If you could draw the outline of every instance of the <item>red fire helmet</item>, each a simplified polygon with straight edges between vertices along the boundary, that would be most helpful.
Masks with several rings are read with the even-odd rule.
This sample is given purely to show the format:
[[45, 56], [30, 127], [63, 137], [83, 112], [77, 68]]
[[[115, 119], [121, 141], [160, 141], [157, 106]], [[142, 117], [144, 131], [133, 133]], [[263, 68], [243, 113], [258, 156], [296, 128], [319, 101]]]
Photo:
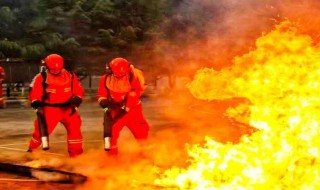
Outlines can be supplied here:
[[128, 61], [126, 59], [122, 58], [118, 57], [120, 58], [116, 58], [112, 60], [109, 64], [109, 66], [114, 76], [119, 77], [126, 75], [129, 71], [130, 67], [130, 65]]
[[56, 54], [52, 54], [48, 55], [45, 59], [45, 63], [47, 67], [51, 73], [56, 74], [61, 73], [59, 72], [63, 69], [64, 65], [64, 60], [60, 55]]

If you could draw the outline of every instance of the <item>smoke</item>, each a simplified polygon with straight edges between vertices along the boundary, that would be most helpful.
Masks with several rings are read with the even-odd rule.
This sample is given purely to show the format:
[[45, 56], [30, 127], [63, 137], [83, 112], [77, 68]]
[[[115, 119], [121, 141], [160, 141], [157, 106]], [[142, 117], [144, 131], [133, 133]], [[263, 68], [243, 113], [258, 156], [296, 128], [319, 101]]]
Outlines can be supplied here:
[[193, 75], [196, 70], [202, 67], [212, 67], [218, 70], [226, 66], [231, 65], [233, 57], [244, 53], [254, 46], [255, 39], [263, 34], [261, 33], [270, 31], [277, 19], [278, 11], [275, 7], [275, 3], [271, 1], [262, 1], [248, 0], [244, 1], [228, 0], [223, 1], [215, 0], [207, 0], [203, 1], [193, 0], [186, 0], [181, 2], [177, 9], [168, 17], [164, 21], [161, 25], [161, 32], [164, 36], [153, 41], [154, 58], [156, 63], [160, 63], [171, 70], [171, 72], [180, 75], [188, 76]]
[[318, 29], [319, 23], [319, 19], [313, 15], [319, 15], [319, 7], [320, 3], [314, 0], [300, 1], [302, 0], [287, 0], [283, 1], [269, 0], [260, 1], [256, 0], [206, 0], [202, 1], [196, 0], [185, 0], [180, 2], [179, 6], [174, 10], [170, 16], [165, 17], [163, 23], [159, 25], [162, 36], [147, 42], [152, 44], [152, 48], [148, 47], [146, 54], [150, 54], [150, 48], [154, 55], [142, 57], [142, 62], [151, 67], [156, 66], [159, 71], [150, 70], [147, 72], [161, 73], [164, 67], [177, 75], [192, 76], [198, 68], [209, 67], [219, 70], [224, 67], [232, 65], [233, 57], [240, 56], [255, 48], [255, 39], [272, 30], [274, 26], [285, 19], [289, 19], [296, 22], [300, 22], [306, 33], [312, 33], [311, 36], [319, 41]]
[[[150, 40], [145, 52], [139, 55], [141, 60], [145, 62], [155, 74], [160, 74], [156, 71], [163, 64], [168, 75], [191, 77], [199, 68], [212, 67], [218, 71], [233, 64], [234, 57], [244, 54], [255, 48], [256, 39], [271, 30], [278, 23], [283, 20], [288, 19], [299, 22], [303, 32], [311, 35], [316, 41], [319, 37], [317, 31], [320, 20], [312, 15], [318, 15], [319, 3], [315, 1], [284, 1], [268, 0], [264, 1], [252, 0], [206, 0], [202, 1], [196, 0], [186, 0], [181, 2], [179, 6], [170, 17], [166, 18], [160, 26], [164, 37]], [[166, 169], [176, 166], [183, 167], [189, 164], [186, 149], [194, 144], [202, 143], [207, 135], [216, 140], [224, 143], [231, 142], [236, 143], [243, 134], [249, 133], [247, 126], [236, 125], [223, 114], [230, 106], [236, 106], [244, 100], [234, 98], [229, 100], [201, 101], [191, 96], [187, 88], [169, 92], [169, 99], [159, 98], [160, 105], [154, 114], [160, 116], [164, 120], [151, 123], [151, 133], [148, 141], [141, 144], [137, 143], [132, 136], [128, 133], [121, 137], [119, 147], [123, 147], [119, 156], [111, 156], [102, 151], [93, 150], [75, 159], [71, 159], [66, 165], [73, 166], [75, 171], [89, 176], [90, 181], [78, 189], [154, 189], [153, 183], [162, 173]], [[207, 84], [208, 88], [215, 88]]]

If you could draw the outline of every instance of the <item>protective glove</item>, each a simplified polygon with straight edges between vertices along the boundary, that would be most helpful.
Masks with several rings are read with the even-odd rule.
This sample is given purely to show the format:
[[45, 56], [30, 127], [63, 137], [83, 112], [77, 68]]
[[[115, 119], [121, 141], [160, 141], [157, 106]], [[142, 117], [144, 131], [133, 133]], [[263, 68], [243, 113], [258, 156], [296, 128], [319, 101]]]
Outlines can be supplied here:
[[100, 106], [104, 109], [108, 107], [109, 105], [109, 101], [106, 99], [102, 99], [99, 103]]
[[38, 100], [34, 100], [36, 101], [32, 101], [30, 105], [31, 105], [32, 108], [37, 109], [38, 109], [38, 108], [43, 106], [43, 103]]
[[110, 101], [106, 99], [102, 99], [99, 103], [99, 104], [103, 109], [107, 108], [112, 109], [121, 108], [122, 110], [123, 104], [121, 103], [117, 103], [113, 101]]
[[81, 98], [77, 96], [73, 96], [69, 101], [70, 105], [75, 107], [79, 107], [82, 102], [82, 99]]

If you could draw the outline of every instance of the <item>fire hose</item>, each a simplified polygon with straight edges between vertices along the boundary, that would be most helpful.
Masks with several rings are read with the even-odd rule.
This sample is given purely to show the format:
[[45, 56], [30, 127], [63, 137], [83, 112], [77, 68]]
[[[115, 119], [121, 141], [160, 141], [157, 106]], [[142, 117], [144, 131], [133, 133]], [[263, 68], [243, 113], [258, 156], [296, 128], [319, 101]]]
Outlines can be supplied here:
[[48, 150], [49, 148], [49, 137], [48, 132], [47, 125], [43, 111], [43, 109], [42, 108], [38, 108], [36, 111], [38, 121], [39, 131], [41, 137], [42, 145], [42, 149], [44, 150]]
[[73, 183], [77, 184], [84, 183], [87, 179], [87, 177], [81, 174], [65, 171], [49, 168], [41, 168], [43, 167], [37, 168], [23, 165], [8, 163], [0, 162], [0, 171], [9, 172], [28, 177], [33, 177], [38, 179], [42, 181], [50, 182], [69, 183]]
[[104, 120], [103, 124], [104, 128], [103, 132], [104, 136], [104, 150], [106, 151], [110, 151], [111, 145], [112, 131], [112, 127], [114, 123], [115, 123], [121, 118], [125, 115], [125, 111], [124, 110], [122, 107], [118, 110], [117, 111], [116, 115], [113, 118], [112, 116], [111, 109], [107, 107], [103, 109], [104, 113]]

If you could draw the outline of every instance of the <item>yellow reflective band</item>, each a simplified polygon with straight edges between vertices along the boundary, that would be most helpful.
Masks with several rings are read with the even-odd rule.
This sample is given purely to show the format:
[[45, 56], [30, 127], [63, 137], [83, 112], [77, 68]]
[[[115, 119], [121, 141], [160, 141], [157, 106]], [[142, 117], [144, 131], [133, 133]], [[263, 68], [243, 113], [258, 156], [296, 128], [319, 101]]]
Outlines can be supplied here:
[[34, 143], [38, 143], [39, 141], [32, 137], [31, 139]]

